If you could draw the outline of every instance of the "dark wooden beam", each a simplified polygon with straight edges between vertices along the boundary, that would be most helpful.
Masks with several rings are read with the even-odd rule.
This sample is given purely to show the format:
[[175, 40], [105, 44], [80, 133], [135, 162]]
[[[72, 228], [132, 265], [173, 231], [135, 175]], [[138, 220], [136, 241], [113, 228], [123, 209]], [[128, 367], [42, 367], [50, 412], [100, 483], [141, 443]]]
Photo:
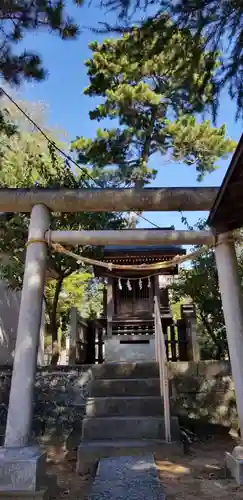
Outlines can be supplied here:
[[[211, 210], [209, 216], [207, 223], [218, 232], [222, 227], [226, 228], [224, 231], [236, 229], [243, 226], [242, 196], [243, 188], [243, 133], [234, 153], [230, 164]], [[236, 213], [236, 218], [234, 223], [230, 222], [233, 216], [235, 218]]]

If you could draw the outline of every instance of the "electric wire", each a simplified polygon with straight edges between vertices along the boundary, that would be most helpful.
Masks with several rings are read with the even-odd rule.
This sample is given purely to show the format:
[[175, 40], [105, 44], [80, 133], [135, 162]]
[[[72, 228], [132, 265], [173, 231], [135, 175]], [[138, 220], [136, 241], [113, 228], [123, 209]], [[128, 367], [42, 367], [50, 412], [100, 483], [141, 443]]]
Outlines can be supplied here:
[[[90, 174], [86, 168], [80, 166], [71, 156], [66, 153], [57, 145], [55, 141], [51, 139], [41, 127], [31, 118], [13, 98], [6, 91], [3, 87], [0, 87], [0, 92], [2, 92], [23, 115], [40, 133], [46, 140], [49, 144], [53, 146], [56, 150], [70, 162], [72, 163], [81, 171], [93, 182], [99, 187], [102, 188], [104, 187]], [[135, 214], [142, 219], [158, 229], [161, 229], [161, 227], [155, 223], [139, 213], [134, 211]], [[84, 179], [82, 180], [88, 189], [90, 187]]]

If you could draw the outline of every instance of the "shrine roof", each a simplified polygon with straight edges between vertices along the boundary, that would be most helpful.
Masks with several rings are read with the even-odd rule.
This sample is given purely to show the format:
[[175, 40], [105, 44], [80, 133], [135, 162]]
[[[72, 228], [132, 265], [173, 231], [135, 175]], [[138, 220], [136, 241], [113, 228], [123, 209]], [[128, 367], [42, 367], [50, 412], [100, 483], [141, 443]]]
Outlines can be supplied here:
[[[134, 265], [148, 264], [158, 262], [164, 262], [169, 261], [176, 255], [182, 255], [186, 254], [186, 250], [181, 246], [173, 245], [147, 245], [146, 246], [140, 245], [136, 246], [132, 245], [106, 245], [103, 249], [103, 259], [104, 261], [116, 264], [136, 264]], [[140, 271], [115, 270], [109, 271], [94, 266], [95, 275], [100, 277], [101, 276], [120, 276], [120, 275], [129, 277], [138, 275], [139, 276], [143, 275], [144, 276], [151, 274], [151, 271], [140, 270]], [[169, 274], [173, 275], [178, 273], [178, 265], [165, 268], [161, 268], [161, 274]], [[170, 230], [174, 229], [174, 225], [170, 227], [160, 228], [166, 230]], [[146, 228], [146, 232], [151, 229]]]
[[119, 252], [119, 254], [130, 253], [145, 253], [143, 254], [152, 253], [169, 254], [173, 253], [180, 254], [184, 254], [187, 252], [186, 251], [183, 247], [174, 245], [153, 246], [151, 245], [138, 247], [132, 246], [123, 246], [109, 245], [104, 247], [104, 255], [108, 253], [115, 253]]
[[207, 222], [209, 226], [213, 228], [218, 232], [228, 232], [243, 227], [243, 134], [242, 134], [222, 183], [210, 212]]

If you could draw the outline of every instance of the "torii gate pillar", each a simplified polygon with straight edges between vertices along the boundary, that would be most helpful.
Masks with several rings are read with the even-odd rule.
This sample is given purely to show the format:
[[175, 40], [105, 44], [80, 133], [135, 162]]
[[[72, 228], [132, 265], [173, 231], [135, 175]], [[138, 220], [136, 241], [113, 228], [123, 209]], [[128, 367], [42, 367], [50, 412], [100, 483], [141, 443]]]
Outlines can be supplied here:
[[19, 317], [14, 361], [11, 386], [4, 448], [0, 448], [0, 497], [16, 498], [20, 496], [24, 498], [32, 493], [33, 498], [38, 491], [40, 499], [46, 494], [45, 455], [37, 446], [31, 446], [31, 433], [33, 406], [34, 386], [41, 324], [47, 253], [47, 246], [45, 242], [45, 233], [49, 227], [50, 221], [48, 209], [42, 205], [35, 205], [32, 210], [30, 222], [22, 293]]
[[[217, 236], [217, 242], [215, 251], [222, 302], [226, 328], [233, 380], [234, 382], [239, 423], [241, 434], [241, 439], [243, 439], [243, 299], [237, 261], [234, 241], [231, 233], [224, 233]], [[232, 475], [239, 484], [243, 484], [243, 445], [235, 447], [232, 454], [226, 453], [226, 463]]]

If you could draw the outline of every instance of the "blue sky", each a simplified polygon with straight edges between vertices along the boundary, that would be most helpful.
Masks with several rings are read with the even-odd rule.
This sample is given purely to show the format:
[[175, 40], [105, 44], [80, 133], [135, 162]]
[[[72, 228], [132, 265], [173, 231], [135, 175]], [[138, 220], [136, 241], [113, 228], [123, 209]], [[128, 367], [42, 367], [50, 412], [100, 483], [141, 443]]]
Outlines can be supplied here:
[[[102, 39], [101, 35], [97, 36], [88, 29], [84, 29], [78, 40], [64, 42], [54, 35], [38, 32], [25, 37], [23, 44], [25, 48], [39, 52], [49, 73], [48, 78], [42, 83], [35, 83], [25, 84], [18, 92], [18, 97], [35, 102], [40, 100], [48, 106], [48, 124], [67, 131], [70, 141], [80, 134], [89, 137], [94, 136], [97, 125], [89, 120], [88, 112], [92, 107], [92, 100], [88, 97], [83, 96], [82, 92], [88, 83], [84, 62], [90, 55], [88, 43], [95, 39]], [[153, 163], [158, 172], [157, 178], [152, 185], [157, 186], [197, 186], [196, 173], [193, 167], [184, 166], [180, 164], [163, 164], [163, 158], [153, 158]], [[221, 96], [217, 125], [226, 124], [228, 135], [238, 141], [242, 132], [242, 122], [235, 122], [235, 106], [228, 96], [227, 91], [224, 91]], [[113, 16], [105, 15], [96, 6], [78, 8], [70, 4], [70, 10], [81, 27], [98, 25], [98, 21], [107, 20], [112, 21]], [[181, 221], [181, 214], [168, 212], [144, 213], [148, 218], [161, 226], [167, 226], [173, 224], [178, 228], [183, 228]], [[220, 185], [230, 160], [219, 161], [220, 168], [212, 174], [208, 174], [200, 185]], [[194, 213], [185, 213], [190, 224], [195, 223], [200, 217], [208, 214], [196, 212]], [[139, 226], [145, 227], [150, 225], [142, 221]]]

